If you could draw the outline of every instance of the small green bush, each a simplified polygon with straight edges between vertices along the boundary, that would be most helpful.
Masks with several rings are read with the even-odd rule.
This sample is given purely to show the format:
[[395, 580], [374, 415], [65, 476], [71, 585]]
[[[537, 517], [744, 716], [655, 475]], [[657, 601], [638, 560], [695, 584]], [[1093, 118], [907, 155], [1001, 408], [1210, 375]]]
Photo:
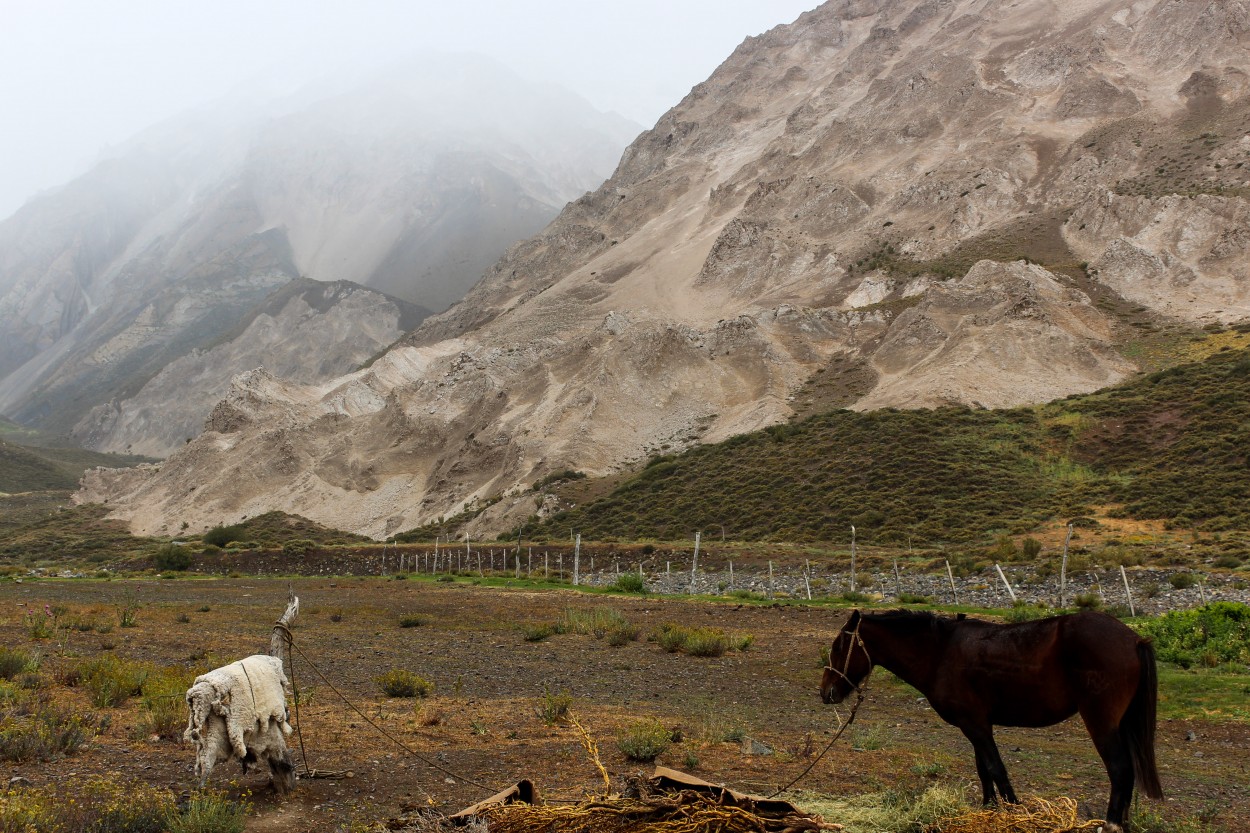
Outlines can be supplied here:
[[653, 634], [653, 639], [666, 653], [677, 653], [684, 647], [687, 630], [681, 627], [673, 624], [664, 624]]
[[558, 633], [572, 633], [593, 636], [599, 640], [613, 631], [629, 630], [631, 626], [626, 617], [614, 608], [604, 607], [598, 607], [587, 610], [583, 609], [567, 608], [555, 626]]
[[79, 664], [78, 668], [81, 684], [87, 691], [93, 706], [97, 708], [116, 708], [131, 697], [140, 695], [151, 668], [144, 664], [119, 658], [111, 654], [104, 654]]
[[154, 555], [152, 559], [153, 566], [160, 571], [185, 571], [189, 569], [192, 563], [192, 555], [186, 548], [169, 543], [160, 547]]
[[1004, 619], [1010, 623], [1017, 623], [1031, 621], [1038, 619], [1046, 615], [1046, 611], [1035, 605], [1027, 603], [1022, 600], [1018, 600], [1004, 613]]
[[243, 540], [246, 533], [240, 526], [217, 526], [205, 532], [202, 537], [202, 541], [206, 544], [223, 548], [232, 542]]
[[13, 680], [16, 676], [25, 672], [32, 665], [32, 658], [23, 650], [0, 645], [0, 679], [7, 680]]
[[610, 645], [616, 647], [621, 647], [637, 639], [640, 632], [639, 628], [626, 622], [609, 627], [605, 634], [605, 641]]
[[185, 693], [194, 680], [194, 672], [177, 667], [164, 667], [157, 669], [151, 669], [144, 678], [141, 688], [143, 711], [135, 733], [139, 738], [146, 738], [154, 735], [164, 739], [175, 740], [180, 738], [187, 719], [187, 707], [185, 701]]
[[641, 594], [645, 594], [649, 592], [645, 584], [644, 577], [635, 572], [627, 572], [619, 575], [616, 581], [612, 586], [612, 589], [621, 592]]
[[683, 648], [688, 655], [702, 657], [715, 657], [723, 655], [729, 649], [729, 641], [727, 636], [724, 632], [717, 629], [703, 628], [697, 628], [689, 631]]
[[314, 541], [307, 539], [292, 539], [283, 543], [282, 550], [283, 554], [287, 556], [303, 556], [315, 549], [317, 545]]
[[1100, 594], [1092, 593], [1083, 593], [1076, 595], [1073, 601], [1074, 605], [1083, 610], [1096, 610], [1102, 607], [1103, 602]]
[[1250, 665], [1250, 607], [1244, 604], [1229, 602], [1214, 602], [1199, 608], [1170, 612], [1160, 617], [1145, 622], [1139, 626], [1141, 631], [1153, 639], [1156, 654], [1160, 660], [1174, 663], [1185, 668], [1196, 666], [1213, 666], [1227, 662]]
[[554, 625], [547, 623], [540, 623], [538, 624], [522, 625], [520, 628], [524, 640], [528, 642], [539, 642], [544, 640], [556, 633], [556, 629]]
[[168, 833], [244, 833], [248, 807], [247, 802], [234, 802], [225, 794], [210, 792], [200, 792], [192, 795], [182, 810], [170, 813], [166, 820]]
[[425, 624], [425, 618], [419, 615], [413, 614], [408, 614], [401, 617], [399, 621], [400, 628], [409, 628], [418, 627]]
[[920, 594], [904, 592], [899, 595], [898, 600], [901, 604], [929, 604], [931, 600], [928, 596]]
[[1169, 579], [1169, 582], [1174, 589], [1187, 589], [1193, 587], [1198, 583], [1197, 579], [1194, 575], [1186, 573], [1180, 573], [1172, 575]]
[[565, 717], [573, 701], [573, 696], [565, 690], [555, 694], [545, 691], [542, 699], [536, 711], [539, 718], [543, 720], [547, 725], [552, 725]]
[[393, 669], [375, 678], [375, 682], [387, 697], [423, 698], [432, 693], [433, 689], [432, 683], [410, 671], [403, 669]]
[[95, 721], [89, 716], [79, 715], [43, 704], [29, 711], [21, 707], [0, 721], [0, 759], [16, 762], [51, 759], [72, 754], [86, 744], [95, 733]]
[[690, 628], [666, 622], [650, 638], [668, 653], [683, 652], [691, 656], [710, 657], [720, 656], [729, 650], [747, 651], [754, 642], [753, 634], [729, 634], [718, 628]]
[[617, 738], [618, 747], [628, 760], [640, 762], [650, 762], [669, 748], [672, 742], [672, 732], [656, 720], [634, 722]]

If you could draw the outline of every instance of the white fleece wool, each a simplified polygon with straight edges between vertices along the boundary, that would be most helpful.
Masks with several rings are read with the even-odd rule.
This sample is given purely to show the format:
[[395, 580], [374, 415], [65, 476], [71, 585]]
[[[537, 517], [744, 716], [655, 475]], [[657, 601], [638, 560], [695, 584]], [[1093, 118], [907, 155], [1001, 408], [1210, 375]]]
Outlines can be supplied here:
[[[292, 731], [287, 719], [286, 696], [289, 685], [280, 659], [266, 655], [254, 655], [198, 676], [186, 695], [190, 712], [188, 726], [183, 737], [197, 746], [197, 773], [210, 771], [219, 759], [244, 758], [251, 746], [273, 747], [271, 720], [284, 736]], [[222, 744], [222, 728], [229, 745]], [[262, 751], [253, 747], [253, 753]]]

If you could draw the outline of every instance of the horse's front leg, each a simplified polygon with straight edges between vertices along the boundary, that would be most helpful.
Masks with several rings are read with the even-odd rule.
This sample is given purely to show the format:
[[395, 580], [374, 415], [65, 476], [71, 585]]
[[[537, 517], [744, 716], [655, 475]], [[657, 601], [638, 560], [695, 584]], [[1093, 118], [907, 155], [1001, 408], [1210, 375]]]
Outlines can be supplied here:
[[975, 763], [983, 794], [983, 806], [992, 806], [996, 801], [995, 789], [989, 763], [985, 751], [984, 734], [964, 728], [960, 728], [973, 746], [975, 759]]
[[973, 745], [976, 756], [978, 774], [982, 783], [984, 805], [988, 806], [995, 803], [995, 788], [999, 797], [1009, 803], [1019, 803], [1011, 785], [1003, 762], [993, 736], [992, 726], [987, 726], [961, 727], [961, 730]]

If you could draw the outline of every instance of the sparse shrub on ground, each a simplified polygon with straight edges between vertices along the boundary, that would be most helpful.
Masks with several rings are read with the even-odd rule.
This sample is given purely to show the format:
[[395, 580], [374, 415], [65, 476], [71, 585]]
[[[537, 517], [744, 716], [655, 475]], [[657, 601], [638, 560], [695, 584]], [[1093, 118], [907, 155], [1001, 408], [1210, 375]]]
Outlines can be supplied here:
[[32, 664], [32, 657], [23, 650], [0, 645], [0, 679], [7, 680], [12, 680], [17, 676], [25, 672]]
[[847, 591], [840, 594], [840, 599], [845, 602], [856, 604], [865, 604], [872, 602], [872, 597], [867, 594], [857, 591]]
[[626, 622], [610, 627], [605, 634], [605, 641], [610, 645], [616, 647], [620, 647], [638, 639], [641, 630], [636, 626]]
[[572, 696], [567, 690], [563, 690], [558, 693], [545, 692], [536, 710], [538, 717], [548, 725], [552, 725], [566, 716], [573, 700]]
[[729, 641], [727, 635], [718, 629], [698, 628], [691, 630], [687, 635], [683, 646], [686, 653], [692, 656], [707, 657], [714, 657], [723, 655], [729, 649]]
[[387, 697], [427, 697], [433, 690], [433, 684], [427, 680], [410, 671], [403, 669], [393, 669], [375, 678], [375, 682]]
[[144, 738], [155, 735], [165, 739], [180, 739], [187, 719], [187, 707], [185, 701], [185, 693], [194, 680], [195, 673], [176, 666], [149, 670], [141, 686], [143, 712], [136, 730], [137, 736]]
[[244, 833], [248, 806], [246, 802], [233, 801], [225, 794], [213, 792], [200, 792], [192, 795], [183, 808], [167, 817], [168, 833]]
[[624, 641], [629, 641], [637, 637], [637, 628], [629, 623], [625, 616], [613, 608], [605, 607], [597, 607], [588, 610], [584, 609], [566, 608], [561, 618], [554, 626], [557, 633], [571, 633], [594, 636], [597, 640], [616, 633], [615, 639], [620, 640], [623, 634], [632, 634]]
[[672, 742], [672, 732], [657, 721], [649, 720], [632, 723], [617, 739], [618, 747], [628, 760], [640, 762], [650, 762], [669, 748]]
[[649, 639], [656, 643], [667, 653], [683, 652], [693, 656], [709, 657], [720, 656], [729, 650], [747, 651], [753, 643], [755, 637], [751, 634], [729, 634], [718, 628], [692, 628], [665, 622]]
[[16, 698], [0, 721], [0, 759], [16, 762], [51, 759], [72, 754], [85, 745], [96, 732], [97, 725], [92, 716], [75, 714], [35, 700], [29, 696]]
[[93, 777], [85, 780], [70, 779], [54, 786], [0, 792], [0, 830], [27, 833], [67, 833], [71, 831], [87, 833], [243, 833], [248, 803], [233, 801], [223, 794], [206, 792], [193, 794], [181, 809], [169, 790], [140, 782], [124, 782], [109, 778]]
[[1030, 537], [1024, 539], [1022, 543], [1022, 554], [1025, 559], [1030, 560], [1037, 558], [1042, 549], [1042, 543], [1036, 539]]
[[545, 640], [556, 633], [556, 627], [549, 623], [527, 624], [519, 627], [525, 641], [530, 642], [537, 642]]
[[900, 604], [929, 604], [931, 600], [928, 596], [914, 593], [903, 592], [899, 595], [898, 600]]
[[418, 627], [425, 624], [425, 618], [416, 614], [408, 614], [400, 617], [399, 624], [401, 628], [409, 628]]
[[119, 658], [111, 654], [103, 654], [79, 664], [78, 668], [81, 684], [87, 691], [93, 706], [97, 708], [113, 708], [119, 706], [131, 697], [140, 695], [150, 670], [145, 664]]

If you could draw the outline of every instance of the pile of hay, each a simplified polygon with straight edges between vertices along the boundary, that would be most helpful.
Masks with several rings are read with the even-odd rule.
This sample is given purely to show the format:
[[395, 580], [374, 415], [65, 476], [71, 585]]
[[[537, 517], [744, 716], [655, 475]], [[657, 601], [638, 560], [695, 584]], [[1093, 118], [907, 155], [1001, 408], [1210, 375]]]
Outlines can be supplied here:
[[929, 833], [1080, 833], [1098, 831], [1104, 824], [1103, 820], [1078, 821], [1077, 802], [1068, 798], [1060, 798], [1053, 801], [1048, 801], [1039, 797], [1026, 797], [1018, 804], [1006, 804], [994, 809], [968, 810], [930, 826]]
[[783, 815], [771, 815], [752, 802], [723, 801], [702, 792], [688, 790], [661, 796], [604, 799], [572, 805], [531, 805], [516, 803], [496, 806], [483, 811], [490, 833], [635, 833], [702, 833], [713, 830], [722, 833], [801, 833], [805, 831], [842, 830], [840, 825], [828, 824], [818, 817], [797, 810]]

